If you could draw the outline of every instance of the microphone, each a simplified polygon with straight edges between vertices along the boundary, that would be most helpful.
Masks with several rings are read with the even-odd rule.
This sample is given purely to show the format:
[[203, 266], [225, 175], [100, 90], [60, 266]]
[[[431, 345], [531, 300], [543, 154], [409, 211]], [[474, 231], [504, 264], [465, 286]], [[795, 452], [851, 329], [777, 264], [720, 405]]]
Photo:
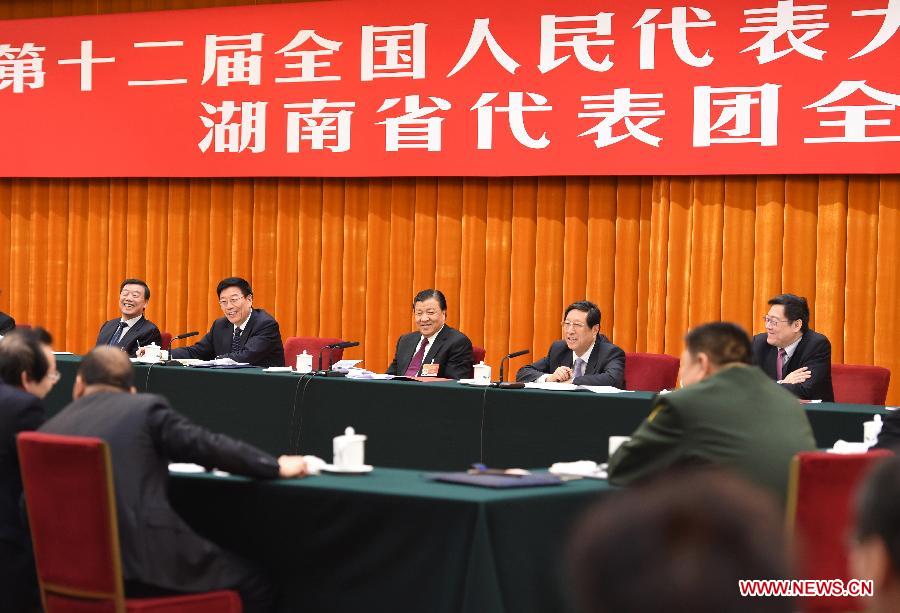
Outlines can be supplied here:
[[507, 360], [530, 353], [529, 349], [522, 350], [513, 352], [505, 356], [501, 361], [499, 373], [499, 381], [494, 382], [493, 386], [498, 388], [511, 389], [517, 389], [525, 387], [524, 383], [518, 382], [505, 382], [504, 371], [504, 364]]
[[192, 337], [197, 335], [200, 333], [197, 331], [192, 331], [183, 333], [173, 337], [170, 341], [168, 345], [169, 359], [164, 362], [164, 365], [169, 366], [174, 366], [176, 365], [181, 366], [182, 364], [176, 360], [172, 359], [171, 352], [172, 345], [174, 341]]
[[[334, 349], [344, 349], [361, 345], [358, 341], [343, 341], [323, 346], [320, 350], [318, 364], [319, 369], [316, 374], [320, 376], [345, 376], [345, 373], [341, 372], [332, 371], [333, 361], [332, 357]], [[323, 354], [326, 349], [328, 350], [329, 360], [327, 369], [322, 369], [322, 358]]]

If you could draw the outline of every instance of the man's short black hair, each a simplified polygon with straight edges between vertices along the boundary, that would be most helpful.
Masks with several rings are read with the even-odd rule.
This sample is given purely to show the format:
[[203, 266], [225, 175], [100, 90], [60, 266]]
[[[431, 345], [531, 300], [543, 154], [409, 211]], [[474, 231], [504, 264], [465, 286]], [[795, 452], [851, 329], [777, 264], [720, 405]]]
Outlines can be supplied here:
[[864, 482], [857, 495], [856, 516], [856, 537], [859, 542], [864, 542], [870, 538], [876, 537], [882, 540], [889, 555], [892, 569], [900, 575], [900, 457], [891, 457], [881, 462], [872, 472]]
[[43, 380], [49, 371], [49, 362], [42, 348], [45, 345], [49, 346], [52, 341], [51, 335], [43, 328], [37, 327], [30, 329], [16, 329], [4, 336], [0, 344], [0, 381], [15, 387], [21, 386], [22, 380], [22, 372], [26, 374], [29, 380], [36, 382]]
[[601, 312], [595, 303], [585, 300], [575, 302], [567, 306], [564, 312], [563, 318], [565, 319], [571, 310], [577, 310], [587, 313], [586, 320], [589, 329], [601, 323]]
[[803, 321], [801, 331], [806, 332], [809, 327], [810, 310], [806, 298], [792, 294], [786, 293], [775, 296], [768, 301], [768, 305], [782, 305], [784, 309], [785, 315], [789, 322], [799, 320]]
[[705, 353], [709, 358], [711, 363], [718, 366], [734, 363], [751, 364], [751, 342], [746, 332], [738, 325], [728, 322], [714, 322], [698, 326], [689, 331], [685, 338], [685, 346], [688, 352], [695, 356], [700, 353]]
[[128, 392], [134, 385], [134, 374], [132, 365], [126, 354], [116, 348], [105, 346], [100, 346], [93, 349], [83, 358], [79, 366], [77, 373], [85, 385], [107, 385]]
[[126, 285], [138, 285], [144, 287], [144, 294], [145, 300], [150, 300], [150, 289], [147, 283], [140, 279], [134, 278], [128, 278], [123, 281], [120, 285], [120, 294]]
[[442, 311], [447, 311], [447, 305], [445, 295], [440, 290], [434, 289], [427, 289], [418, 292], [414, 298], [412, 307], [415, 311], [415, 304], [433, 298], [437, 300]]
[[667, 613], [672, 611], [698, 613], [791, 612], [793, 603], [787, 598], [745, 598], [738, 591], [738, 580], [751, 578], [788, 579], [789, 571], [780, 514], [774, 501], [747, 483], [729, 474], [706, 471], [682, 473], [641, 486], [614, 492], [582, 516], [569, 542], [568, 563], [576, 607], [582, 613]]
[[247, 280], [239, 277], [228, 277], [219, 282], [216, 289], [216, 296], [219, 297], [224, 290], [230, 287], [237, 287], [245, 297], [253, 294], [252, 288]]

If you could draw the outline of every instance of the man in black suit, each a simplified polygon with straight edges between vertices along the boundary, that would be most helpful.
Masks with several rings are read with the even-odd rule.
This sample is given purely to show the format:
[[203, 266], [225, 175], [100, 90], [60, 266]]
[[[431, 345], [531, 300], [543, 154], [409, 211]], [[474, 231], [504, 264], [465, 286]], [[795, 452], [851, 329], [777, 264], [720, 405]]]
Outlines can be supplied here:
[[73, 392], [74, 401], [40, 428], [41, 432], [102, 438], [109, 445], [113, 470], [123, 572], [127, 592], [135, 596], [172, 592], [197, 592], [231, 588], [240, 591], [246, 612], [270, 610], [274, 602], [274, 590], [268, 580], [249, 563], [197, 535], [171, 508], [167, 496], [168, 462], [191, 462], [245, 476], [266, 479], [303, 476], [306, 472], [305, 460], [298, 456], [282, 456], [277, 459], [254, 447], [221, 434], [213, 433], [193, 423], [172, 409], [164, 398], [149, 394], [135, 394], [133, 368], [124, 354], [107, 347], [98, 347], [85, 356], [79, 368]]
[[263, 367], [284, 366], [284, 355], [279, 326], [276, 320], [264, 310], [252, 308], [253, 294], [250, 284], [242, 278], [232, 277], [222, 280], [215, 291], [225, 316], [214, 321], [208, 333], [198, 342], [191, 346], [172, 350], [172, 358], [191, 358], [209, 360], [219, 357], [230, 358], [235, 361]]
[[118, 347], [127, 353], [130, 357], [134, 357], [139, 347], [154, 343], [161, 347], [161, 335], [158, 327], [143, 315], [150, 298], [150, 288], [143, 280], [131, 278], [123, 281], [120, 286], [119, 302], [121, 317], [106, 322], [101, 326], [95, 346], [109, 345]]
[[397, 343], [394, 358], [386, 373], [410, 377], [425, 376], [453, 379], [471, 378], [473, 373], [472, 343], [466, 335], [446, 324], [446, 315], [447, 305], [445, 297], [441, 291], [434, 289], [420, 291], [414, 298], [413, 311], [418, 331], [401, 336]]
[[831, 342], [823, 335], [812, 330], [808, 325], [810, 313], [806, 299], [792, 294], [781, 294], [769, 300], [770, 309], [764, 319], [766, 331], [755, 336], [752, 341], [752, 363], [759, 367], [771, 378], [801, 399], [816, 399], [833, 403], [834, 397], [831, 376]]
[[41, 327], [33, 330], [21, 330], [10, 333], [0, 342], [0, 596], [0, 612], [18, 613], [35, 610], [39, 604], [36, 580], [28, 532], [21, 503], [22, 486], [17, 455], [15, 437], [19, 432], [37, 429], [44, 420], [44, 408], [41, 400], [50, 390], [59, 378], [48, 334]]
[[551, 345], [547, 356], [536, 362], [522, 367], [517, 373], [515, 380], [525, 382], [563, 382], [581, 385], [622, 387], [624, 382], [625, 352], [599, 333], [601, 314], [597, 305], [588, 301], [580, 301], [569, 305], [565, 310], [562, 325], [564, 339], [556, 341]]

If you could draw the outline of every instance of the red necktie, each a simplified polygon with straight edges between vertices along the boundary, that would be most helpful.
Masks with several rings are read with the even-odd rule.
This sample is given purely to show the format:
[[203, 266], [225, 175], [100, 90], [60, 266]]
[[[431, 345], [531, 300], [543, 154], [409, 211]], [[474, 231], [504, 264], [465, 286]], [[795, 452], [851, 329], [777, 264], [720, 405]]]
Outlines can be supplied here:
[[779, 381], [783, 379], [783, 369], [784, 357], [786, 356], [786, 352], [784, 348], [779, 348], [778, 352], [776, 365], [777, 369], [777, 380]]
[[415, 377], [418, 373], [423, 363], [428, 342], [426, 337], [422, 337], [417, 353], [413, 357], [405, 373], [405, 376], [410, 377]]

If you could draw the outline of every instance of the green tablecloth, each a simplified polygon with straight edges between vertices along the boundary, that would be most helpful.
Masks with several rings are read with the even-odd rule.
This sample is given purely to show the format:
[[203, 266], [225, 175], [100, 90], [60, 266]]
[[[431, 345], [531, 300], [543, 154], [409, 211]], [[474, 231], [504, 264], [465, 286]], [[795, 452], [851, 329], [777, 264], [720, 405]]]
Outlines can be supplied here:
[[281, 611], [301, 612], [504, 613], [549, 613], [569, 611], [563, 580], [563, 549], [574, 518], [592, 501], [611, 491], [606, 482], [589, 480], [569, 482], [559, 486], [509, 490], [496, 490], [430, 482], [418, 471], [377, 468], [372, 474], [361, 476], [323, 476], [291, 481], [257, 482], [239, 478], [198, 475], [178, 476], [172, 480], [170, 496], [178, 512], [203, 534], [255, 561], [264, 562], [283, 589]]
[[[293, 374], [265, 373], [258, 369], [216, 370], [141, 365], [136, 367], [138, 390], [162, 394], [183, 414], [208, 428], [241, 438], [274, 454], [297, 451], [331, 460], [331, 440], [349, 425], [367, 435], [366, 462], [380, 466], [432, 470], [458, 470], [478, 461], [494, 466], [549, 466], [552, 462], [585, 459], [606, 461], [608, 436], [629, 435], [650, 412], [652, 394], [637, 392], [602, 396], [588, 392], [555, 392], [536, 390], [503, 390], [470, 387], [454, 383], [429, 383], [302, 377]], [[862, 441], [862, 424], [874, 413], [886, 413], [882, 407], [825, 403], [806, 405], [818, 447], [829, 447], [838, 439]], [[46, 401], [51, 415], [68, 402], [79, 358], [59, 355], [58, 363], [62, 378]]]

